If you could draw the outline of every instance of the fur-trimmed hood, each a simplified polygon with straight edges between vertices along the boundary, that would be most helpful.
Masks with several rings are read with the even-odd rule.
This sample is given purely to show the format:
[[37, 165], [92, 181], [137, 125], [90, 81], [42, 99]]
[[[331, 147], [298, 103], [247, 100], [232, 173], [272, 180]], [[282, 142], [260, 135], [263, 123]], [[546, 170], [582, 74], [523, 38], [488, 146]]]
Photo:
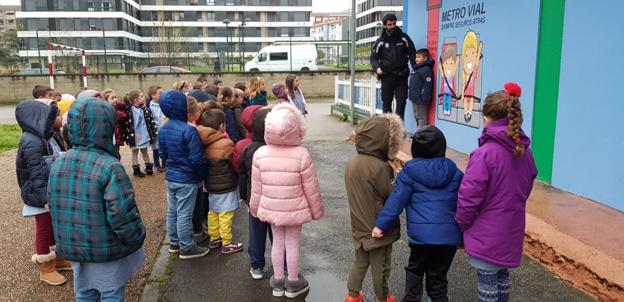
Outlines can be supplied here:
[[305, 135], [306, 131], [304, 118], [296, 107], [289, 103], [280, 103], [272, 108], [271, 112], [268, 113], [265, 122], [265, 132], [264, 137], [267, 145], [297, 146], [300, 145], [302, 140]]
[[394, 159], [399, 151], [400, 145], [404, 138], [404, 130], [402, 121], [398, 115], [394, 114], [382, 114], [384, 115], [369, 118], [361, 122], [358, 126], [355, 135], [355, 141], [357, 153], [370, 155], [381, 159], [385, 161]]

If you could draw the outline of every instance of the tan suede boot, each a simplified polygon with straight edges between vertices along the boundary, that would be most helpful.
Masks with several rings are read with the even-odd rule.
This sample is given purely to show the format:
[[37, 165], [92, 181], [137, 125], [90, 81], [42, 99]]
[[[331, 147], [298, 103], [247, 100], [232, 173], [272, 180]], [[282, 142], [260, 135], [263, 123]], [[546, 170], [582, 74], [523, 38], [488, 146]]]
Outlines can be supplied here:
[[[54, 261], [55, 267], [57, 271], [71, 271], [72, 269], [71, 262], [61, 257], [56, 254], [56, 257]], [[55, 245], [50, 247], [51, 251], [57, 252], [56, 251], [56, 247]]]
[[61, 285], [66, 282], [66, 278], [57, 271], [55, 267], [55, 261], [56, 255], [54, 251], [52, 251], [46, 255], [32, 255], [32, 261], [38, 264], [39, 272], [39, 276], [40, 280], [48, 284], [53, 285]]

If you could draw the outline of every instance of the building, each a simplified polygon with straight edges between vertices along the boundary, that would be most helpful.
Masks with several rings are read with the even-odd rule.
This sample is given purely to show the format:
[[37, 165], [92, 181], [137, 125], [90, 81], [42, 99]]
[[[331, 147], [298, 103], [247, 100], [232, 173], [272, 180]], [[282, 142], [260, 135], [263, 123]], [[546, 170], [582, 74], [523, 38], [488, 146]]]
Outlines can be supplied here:
[[391, 13], [395, 14], [397, 17], [397, 25], [402, 28], [403, 20], [403, 0], [357, 0], [356, 17], [356, 43], [359, 45], [370, 45], [380, 36], [383, 28], [382, 20], [384, 15]]
[[345, 39], [348, 39], [348, 37], [343, 37], [342, 32], [342, 25], [344, 20], [348, 19], [350, 15], [350, 11], [344, 11], [342, 12], [316, 12], [311, 14], [313, 19], [313, 25], [311, 33], [313, 40], [318, 41], [337, 41]]
[[20, 10], [20, 6], [10, 5], [0, 5], [0, 32], [4, 32], [10, 30], [17, 30], [17, 24], [16, 13]]
[[162, 58], [178, 59], [183, 58], [214, 58], [220, 53], [226, 52], [236, 57], [255, 53], [265, 46], [278, 41], [311, 41], [310, 31], [313, 25], [311, 20], [312, 0], [84, 0], [22, 0], [22, 11], [17, 15], [24, 25], [18, 35], [24, 39], [26, 48], [20, 52], [21, 56], [33, 58], [40, 56], [38, 49], [44, 49], [46, 40], [86, 49], [91, 61], [99, 55], [106, 54], [108, 60]]

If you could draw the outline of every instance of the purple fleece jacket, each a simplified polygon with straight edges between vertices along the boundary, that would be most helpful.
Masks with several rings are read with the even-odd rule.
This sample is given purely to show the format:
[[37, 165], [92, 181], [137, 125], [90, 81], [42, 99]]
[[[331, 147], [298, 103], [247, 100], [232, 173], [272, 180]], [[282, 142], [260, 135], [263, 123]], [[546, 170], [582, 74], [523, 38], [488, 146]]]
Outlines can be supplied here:
[[482, 135], [479, 139], [479, 146], [470, 156], [465, 175], [459, 189], [457, 210], [455, 219], [459, 226], [464, 232], [464, 244], [465, 252], [471, 256], [491, 263], [501, 267], [514, 268], [520, 265], [525, 227], [525, 210], [526, 202], [532, 189], [537, 172], [532, 153], [529, 147], [530, 141], [523, 131], [520, 137], [525, 147], [525, 153], [521, 158], [513, 155], [515, 145], [512, 138], [507, 136], [506, 132], [509, 121], [505, 118], [491, 122], [483, 131]]

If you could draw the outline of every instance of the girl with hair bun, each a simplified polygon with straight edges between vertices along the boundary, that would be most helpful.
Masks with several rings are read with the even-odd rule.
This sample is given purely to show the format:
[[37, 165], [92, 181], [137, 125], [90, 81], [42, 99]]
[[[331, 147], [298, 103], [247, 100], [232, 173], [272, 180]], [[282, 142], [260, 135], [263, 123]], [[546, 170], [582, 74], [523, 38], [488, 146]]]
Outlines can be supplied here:
[[485, 127], [479, 141], [479, 147], [471, 154], [465, 174], [459, 189], [457, 209], [455, 220], [464, 233], [463, 236], [465, 251], [469, 258], [469, 263], [478, 270], [478, 293], [479, 301], [509, 301], [509, 268], [515, 268], [520, 265], [525, 228], [525, 209], [537, 172], [530, 146], [530, 141], [521, 128], [523, 119], [520, 101], [521, 87], [514, 83], [506, 83], [503, 90], [492, 93], [486, 97], [483, 111]]

